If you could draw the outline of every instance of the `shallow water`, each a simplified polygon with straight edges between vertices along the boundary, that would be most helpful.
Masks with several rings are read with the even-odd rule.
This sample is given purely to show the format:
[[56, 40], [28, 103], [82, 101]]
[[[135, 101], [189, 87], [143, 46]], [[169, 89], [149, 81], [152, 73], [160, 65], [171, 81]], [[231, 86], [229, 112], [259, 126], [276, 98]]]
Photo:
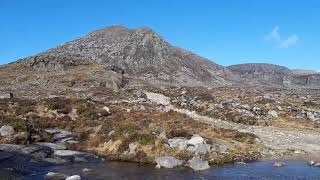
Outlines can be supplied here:
[[[6, 177], [9, 179], [28, 179], [33, 180], [42, 179], [46, 173], [50, 171], [63, 173], [69, 175], [79, 174], [84, 179], [96, 179], [133, 180], [142, 180], [146, 179], [155, 180], [164, 180], [168, 179], [179, 180], [197, 179], [201, 180], [210, 179], [320, 179], [320, 167], [310, 167], [306, 162], [300, 161], [283, 161], [288, 165], [284, 167], [278, 168], [272, 166], [273, 161], [263, 161], [244, 164], [238, 164], [212, 168], [206, 171], [200, 172], [193, 172], [190, 168], [167, 169], [155, 169], [154, 166], [146, 165], [142, 165], [131, 163], [112, 162], [98, 163], [85, 163], [57, 166], [53, 166], [41, 163], [26, 162], [20, 163], [19, 168], [18, 167], [19, 161], [8, 162], [6, 163], [0, 162], [0, 179]], [[89, 168], [94, 170], [94, 172], [87, 174], [82, 173], [82, 168]]]

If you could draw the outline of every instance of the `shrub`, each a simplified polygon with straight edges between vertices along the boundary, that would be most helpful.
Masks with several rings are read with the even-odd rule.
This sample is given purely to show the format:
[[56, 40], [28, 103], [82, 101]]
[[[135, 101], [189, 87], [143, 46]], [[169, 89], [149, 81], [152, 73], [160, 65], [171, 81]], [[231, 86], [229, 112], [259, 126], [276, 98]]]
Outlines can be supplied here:
[[148, 134], [142, 134], [139, 141], [140, 144], [145, 145], [154, 144], [156, 140], [156, 137], [154, 135]]

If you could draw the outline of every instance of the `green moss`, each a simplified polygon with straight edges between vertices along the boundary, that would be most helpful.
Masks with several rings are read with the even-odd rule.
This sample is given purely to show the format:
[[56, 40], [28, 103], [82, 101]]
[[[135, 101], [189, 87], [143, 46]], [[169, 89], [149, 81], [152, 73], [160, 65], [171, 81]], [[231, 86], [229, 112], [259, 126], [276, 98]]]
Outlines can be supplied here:
[[155, 144], [156, 138], [154, 135], [148, 134], [142, 134], [140, 139], [139, 142], [140, 144], [144, 145]]
[[98, 119], [99, 117], [99, 113], [92, 104], [89, 103], [85, 101], [80, 101], [78, 105], [77, 106], [77, 111], [80, 117], [82, 117], [88, 119]]
[[134, 125], [130, 124], [122, 124], [120, 125], [115, 128], [115, 132], [116, 136], [123, 136], [125, 134], [132, 134], [139, 129], [138, 128], [138, 127]]

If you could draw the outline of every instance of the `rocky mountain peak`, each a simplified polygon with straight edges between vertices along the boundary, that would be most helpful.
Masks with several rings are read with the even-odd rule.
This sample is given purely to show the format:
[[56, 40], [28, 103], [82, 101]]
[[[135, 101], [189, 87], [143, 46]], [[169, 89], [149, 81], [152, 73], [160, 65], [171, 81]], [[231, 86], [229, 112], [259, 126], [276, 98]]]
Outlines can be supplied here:
[[117, 25], [98, 30], [78, 39], [71, 41], [42, 53], [25, 59], [24, 61], [33, 69], [37, 71], [68, 70], [81, 65], [98, 64], [102, 64], [116, 66], [122, 69], [128, 74], [148, 82], [175, 85], [213, 85], [226, 83], [230, 73], [223, 67], [190, 52], [173, 46], [164, 40], [161, 36], [151, 29], [143, 27], [136, 29], [130, 29]]

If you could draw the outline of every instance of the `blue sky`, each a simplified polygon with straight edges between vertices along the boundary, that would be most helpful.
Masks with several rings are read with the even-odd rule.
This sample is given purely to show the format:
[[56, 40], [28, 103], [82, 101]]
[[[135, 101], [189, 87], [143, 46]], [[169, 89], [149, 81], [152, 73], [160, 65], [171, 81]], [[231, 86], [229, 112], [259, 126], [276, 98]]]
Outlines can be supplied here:
[[320, 8], [320, 1], [316, 0], [205, 0], [198, 1], [190, 0], [118, 0], [113, 2], [104, 0], [0, 0], [0, 65], [28, 56], [33, 55], [62, 43], [82, 36], [94, 30], [114, 24], [118, 24], [133, 28], [144, 26], [152, 28], [172, 44], [189, 50], [223, 65], [257, 62], [273, 63], [287, 66], [291, 68], [300, 68], [311, 69], [320, 71]]

